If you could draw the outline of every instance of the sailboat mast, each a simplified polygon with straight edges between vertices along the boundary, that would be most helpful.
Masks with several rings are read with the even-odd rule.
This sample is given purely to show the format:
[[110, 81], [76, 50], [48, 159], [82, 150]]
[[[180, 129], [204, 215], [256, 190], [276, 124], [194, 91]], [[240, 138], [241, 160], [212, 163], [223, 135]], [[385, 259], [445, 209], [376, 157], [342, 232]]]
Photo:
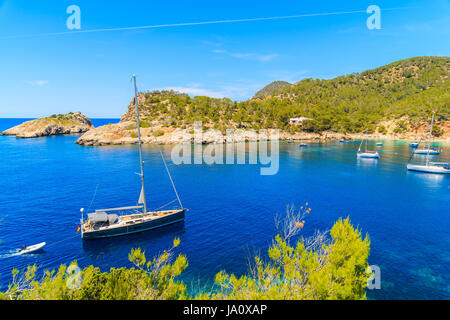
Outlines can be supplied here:
[[147, 213], [147, 208], [145, 194], [144, 172], [143, 166], [142, 147], [141, 137], [140, 130], [139, 109], [138, 103], [138, 99], [136, 82], [136, 78], [135, 74], [133, 74], [133, 78], [135, 94], [136, 117], [137, 121], [138, 143], [139, 150], [140, 164], [141, 173], [140, 174], [142, 186], [141, 196], [142, 196], [143, 203], [144, 209], [144, 213]]
[[429, 134], [429, 138], [428, 147], [426, 163], [427, 167], [428, 166], [429, 160], [429, 156], [431, 145], [431, 139], [433, 126], [434, 120], [434, 113], [433, 113], [431, 122], [431, 126]]

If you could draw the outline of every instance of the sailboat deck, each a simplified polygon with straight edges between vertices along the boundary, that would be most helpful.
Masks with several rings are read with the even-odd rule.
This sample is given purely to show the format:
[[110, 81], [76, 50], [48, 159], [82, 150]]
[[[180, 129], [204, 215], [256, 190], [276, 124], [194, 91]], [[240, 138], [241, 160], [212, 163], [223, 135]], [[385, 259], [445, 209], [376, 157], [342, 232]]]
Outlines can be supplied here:
[[177, 209], [175, 210], [169, 210], [161, 211], [147, 212], [147, 214], [139, 214], [135, 213], [133, 214], [120, 216], [120, 222], [105, 226], [95, 227], [88, 221], [83, 224], [82, 227], [83, 232], [90, 231], [110, 230], [112, 229], [121, 228], [125, 226], [134, 225], [139, 225], [146, 222], [158, 220], [161, 218], [167, 217], [178, 213], [182, 211], [184, 212], [187, 209]]
[[136, 214], [124, 215], [120, 217], [122, 222], [133, 221], [146, 218], [157, 216], [161, 217], [166, 216], [177, 212], [180, 210], [165, 210], [167, 211], [162, 211], [148, 212], [145, 214]]

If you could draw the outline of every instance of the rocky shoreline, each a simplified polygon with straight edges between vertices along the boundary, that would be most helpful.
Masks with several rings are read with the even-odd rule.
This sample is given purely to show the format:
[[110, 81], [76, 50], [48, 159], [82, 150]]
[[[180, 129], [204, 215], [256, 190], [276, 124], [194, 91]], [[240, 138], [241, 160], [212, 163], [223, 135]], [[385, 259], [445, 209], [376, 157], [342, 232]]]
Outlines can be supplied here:
[[[410, 140], [415, 141], [424, 140], [428, 127], [427, 120], [419, 122], [411, 122], [407, 116], [393, 119], [385, 119], [373, 127], [376, 133], [368, 134], [348, 134], [332, 132], [315, 133], [303, 131], [297, 127], [291, 126], [289, 131], [280, 131], [278, 136], [274, 136], [271, 129], [267, 129], [267, 134], [248, 129], [266, 123], [262, 121], [238, 120], [226, 116], [230, 111], [225, 106], [223, 111], [217, 106], [222, 102], [200, 100], [196, 102], [205, 108], [209, 105], [215, 112], [213, 116], [196, 111], [196, 105], [184, 95], [168, 91], [144, 94], [139, 93], [138, 100], [141, 128], [141, 135], [143, 144], [157, 144], [200, 143], [204, 144], [267, 140], [275, 139], [292, 141], [313, 140], [323, 141], [328, 140], [359, 140], [363, 138], [376, 139]], [[111, 124], [92, 129], [85, 133], [75, 142], [80, 145], [92, 146], [134, 144], [138, 142], [135, 103], [133, 98], [129, 104], [127, 110], [122, 116], [119, 123]], [[441, 136], [433, 141], [450, 142], [450, 122], [443, 119], [434, 122]], [[194, 122], [202, 128], [195, 129], [193, 122], [197, 119], [202, 119], [202, 122]], [[233, 135], [226, 134], [229, 129], [233, 131]]]
[[27, 121], [19, 125], [4, 131], [0, 135], [13, 136], [17, 138], [32, 138], [55, 135], [68, 134], [77, 134], [86, 132], [94, 128], [89, 118], [79, 112], [73, 113], [63, 114]]
[[[267, 134], [252, 133], [248, 131], [238, 129], [234, 130], [232, 135], [223, 134], [217, 130], [208, 129], [196, 131], [191, 127], [185, 129], [165, 127], [156, 122], [152, 124], [154, 131], [149, 127], [145, 128], [141, 128], [141, 135], [143, 144], [155, 144], [166, 145], [182, 143], [200, 143], [205, 144], [268, 140], [274, 140], [274, 135], [271, 129], [267, 130]], [[81, 136], [76, 142], [77, 144], [87, 146], [117, 145], [134, 144], [138, 143], [136, 122], [131, 121], [122, 121], [116, 124], [112, 124], [92, 129]], [[308, 141], [315, 140], [319, 141], [340, 140], [361, 140], [362, 138], [373, 139], [405, 140], [418, 141], [425, 136], [424, 132], [396, 134], [346, 134], [330, 132], [316, 133], [299, 132], [295, 133], [283, 132], [279, 132], [278, 140], [293, 141]], [[433, 139], [435, 141], [450, 142], [450, 136], [444, 134], [442, 137]]]

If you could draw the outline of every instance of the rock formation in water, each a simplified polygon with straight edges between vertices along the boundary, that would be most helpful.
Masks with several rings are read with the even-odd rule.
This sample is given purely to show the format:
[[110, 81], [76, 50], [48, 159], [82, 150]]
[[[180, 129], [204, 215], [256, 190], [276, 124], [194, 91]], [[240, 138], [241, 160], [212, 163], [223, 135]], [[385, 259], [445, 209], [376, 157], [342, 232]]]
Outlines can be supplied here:
[[15, 136], [18, 138], [31, 138], [54, 135], [83, 133], [94, 128], [89, 118], [79, 112], [73, 113], [72, 112], [67, 114], [53, 115], [52, 116], [28, 121], [9, 129], [1, 133], [2, 135]]

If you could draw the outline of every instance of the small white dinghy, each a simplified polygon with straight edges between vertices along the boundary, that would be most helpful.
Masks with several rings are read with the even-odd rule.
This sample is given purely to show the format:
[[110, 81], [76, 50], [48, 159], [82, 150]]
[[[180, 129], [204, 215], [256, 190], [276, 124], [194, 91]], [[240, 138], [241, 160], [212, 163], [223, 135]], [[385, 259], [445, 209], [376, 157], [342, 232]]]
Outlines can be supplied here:
[[46, 242], [43, 242], [41, 243], [29, 246], [25, 246], [18, 251], [17, 255], [29, 254], [40, 250], [46, 245]]
[[377, 141], [376, 146], [383, 146], [383, 143], [382, 142], [378, 142]]

